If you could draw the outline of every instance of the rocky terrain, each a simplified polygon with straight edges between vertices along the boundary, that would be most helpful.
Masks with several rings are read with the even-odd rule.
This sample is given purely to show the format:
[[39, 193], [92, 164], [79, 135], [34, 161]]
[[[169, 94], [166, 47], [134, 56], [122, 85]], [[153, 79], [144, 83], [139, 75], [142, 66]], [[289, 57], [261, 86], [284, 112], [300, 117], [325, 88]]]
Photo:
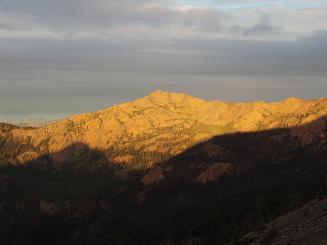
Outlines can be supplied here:
[[322, 235], [325, 228], [325, 202], [327, 194], [327, 99], [305, 100], [293, 98], [273, 103], [260, 102], [244, 103], [230, 103], [218, 101], [206, 101], [184, 94], [157, 91], [144, 98], [97, 112], [79, 115], [37, 128], [0, 124], [0, 244], [183, 244], [258, 244], [285, 243], [304, 244], [325, 239]]
[[321, 245], [327, 244], [327, 199], [323, 199], [321, 200], [314, 200], [302, 207], [268, 223], [263, 231], [250, 233], [246, 235], [241, 243], [250, 243], [251, 245], [264, 244], [269, 244], [280, 245], [287, 244], [310, 245], [310, 244]]
[[[267, 103], [260, 101], [249, 103], [230, 103], [219, 101], [205, 101], [186, 94], [173, 93], [157, 91], [148, 96], [133, 102], [117, 105], [101, 111], [74, 116], [40, 128], [13, 128], [8, 132], [0, 133], [0, 138], [7, 137], [5, 144], [11, 144], [17, 142], [25, 147], [14, 154], [2, 160], [1, 163], [21, 164], [45, 154], [51, 154], [61, 151], [74, 143], [82, 143], [93, 149], [98, 149], [105, 152], [105, 161], [127, 165], [134, 168], [139, 167], [148, 167], [159, 161], [168, 159], [195, 144], [206, 140], [214, 136], [237, 132], [246, 132], [267, 130], [277, 128], [292, 128], [292, 135], [300, 137], [303, 144], [309, 144], [316, 138], [321, 130], [326, 126], [326, 122], [321, 118], [327, 114], [327, 99], [309, 100], [303, 100], [295, 98], [291, 98], [275, 103]], [[69, 154], [62, 156], [54, 154], [52, 161], [59, 163], [69, 160]], [[296, 127], [313, 122], [317, 122], [309, 128], [298, 131]], [[5, 146], [0, 151], [3, 155]], [[11, 138], [9, 143], [8, 134]]]

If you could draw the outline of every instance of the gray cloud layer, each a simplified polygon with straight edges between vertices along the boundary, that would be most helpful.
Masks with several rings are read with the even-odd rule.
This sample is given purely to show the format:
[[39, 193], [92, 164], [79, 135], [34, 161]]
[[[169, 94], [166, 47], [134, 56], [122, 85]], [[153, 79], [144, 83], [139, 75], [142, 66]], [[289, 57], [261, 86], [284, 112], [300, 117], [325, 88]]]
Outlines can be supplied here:
[[[275, 100], [290, 96], [311, 97], [325, 97], [327, 89], [327, 7], [320, 1], [314, 1], [320, 5], [308, 7], [304, 1], [298, 1], [297, 9], [292, 5], [278, 4], [253, 8], [240, 8], [227, 11], [220, 6], [231, 4], [231, 1], [216, 1], [217, 5], [204, 8], [197, 8], [173, 1], [149, 0], [96, 0], [92, 1], [82, 0], [1, 0], [0, 8], [0, 120], [23, 114], [33, 115], [66, 114], [94, 110], [119, 102], [140, 97], [156, 89], [164, 89], [189, 92], [202, 97], [211, 99], [215, 98], [229, 100], [252, 100], [256, 99]], [[238, 4], [263, 2], [262, 1], [233, 1], [232, 5]]]

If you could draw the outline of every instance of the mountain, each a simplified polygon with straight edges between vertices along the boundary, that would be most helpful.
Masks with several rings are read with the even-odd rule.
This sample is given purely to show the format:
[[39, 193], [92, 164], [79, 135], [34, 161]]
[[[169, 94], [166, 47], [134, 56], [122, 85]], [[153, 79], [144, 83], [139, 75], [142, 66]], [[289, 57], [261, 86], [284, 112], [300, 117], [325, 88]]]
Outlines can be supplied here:
[[[0, 244], [188, 244], [266, 244], [279, 239], [278, 234], [285, 234], [295, 241], [300, 235], [296, 232], [284, 232], [293, 221], [281, 222], [287, 213], [292, 217], [292, 212], [315, 200], [327, 198], [327, 99], [305, 100], [293, 98], [273, 103], [259, 102], [245, 103], [209, 102], [184, 94], [157, 91], [144, 98], [94, 113], [79, 115], [37, 128], [15, 126], [7, 124], [0, 124], [0, 239]], [[318, 212], [307, 211], [309, 221], [322, 214], [317, 233], [309, 232], [311, 241], [327, 231], [324, 209], [318, 208]], [[299, 219], [299, 227], [306, 222], [300, 212], [294, 211]], [[309, 230], [318, 226], [302, 225]], [[317, 207], [323, 206], [323, 202], [315, 201]], [[273, 223], [277, 224], [275, 228], [271, 229]]]
[[[24, 149], [19, 149], [9, 158], [2, 158], [1, 164], [7, 163], [20, 164], [44, 154], [59, 152], [70, 145], [80, 142], [87, 145], [91, 148], [98, 149], [106, 152], [104, 160], [133, 167], [148, 167], [159, 161], [165, 160], [200, 142], [215, 136], [229, 133], [259, 131], [276, 128], [289, 128], [306, 124], [318, 119], [327, 114], [327, 99], [309, 100], [303, 100], [295, 98], [291, 98], [275, 103], [266, 103], [261, 101], [249, 103], [230, 103], [219, 101], [205, 101], [186, 94], [157, 91], [137, 101], [114, 106], [101, 111], [74, 116], [40, 128], [14, 128], [1, 134], [8, 141], [9, 134], [11, 140], [4, 144], [15, 144], [24, 145]], [[306, 144], [311, 142], [325, 125], [325, 121], [319, 120], [313, 127], [301, 131], [293, 130], [292, 134], [301, 138], [302, 142]], [[53, 161], [60, 163], [68, 160], [68, 153], [64, 156], [54, 155]]]

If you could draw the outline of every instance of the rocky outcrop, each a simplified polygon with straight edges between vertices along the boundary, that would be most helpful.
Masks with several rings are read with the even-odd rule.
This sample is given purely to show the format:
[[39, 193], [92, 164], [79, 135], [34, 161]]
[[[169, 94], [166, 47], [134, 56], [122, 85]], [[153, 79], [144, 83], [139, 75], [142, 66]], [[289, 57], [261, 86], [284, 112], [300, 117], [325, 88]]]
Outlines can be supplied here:
[[252, 241], [248, 244], [257, 245], [261, 244], [284, 245], [292, 244], [303, 245], [307, 245], [311, 244], [322, 245], [327, 244], [327, 200], [326, 198], [322, 200], [314, 200], [303, 207], [287, 214], [269, 223], [264, 231], [249, 233], [242, 242], [247, 243], [246, 241]]

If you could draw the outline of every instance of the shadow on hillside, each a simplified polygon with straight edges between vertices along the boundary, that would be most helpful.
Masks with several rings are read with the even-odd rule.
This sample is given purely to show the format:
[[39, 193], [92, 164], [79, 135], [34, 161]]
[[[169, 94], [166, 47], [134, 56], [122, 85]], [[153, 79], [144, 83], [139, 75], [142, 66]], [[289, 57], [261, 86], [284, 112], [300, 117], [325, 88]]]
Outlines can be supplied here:
[[170, 182], [174, 183], [176, 180], [198, 184], [204, 184], [217, 181], [221, 178], [225, 179], [231, 176], [241, 176], [251, 172], [251, 168], [279, 169], [275, 166], [281, 166], [285, 163], [305, 162], [309, 160], [310, 156], [317, 153], [320, 157], [325, 157], [327, 150], [327, 115], [309, 123], [291, 128], [278, 128], [267, 130], [252, 132], [239, 132], [215, 136], [210, 139], [192, 146], [181, 153], [165, 161], [158, 162], [148, 169], [137, 169], [127, 165], [114, 163], [108, 160], [106, 152], [98, 149], [93, 149], [81, 142], [75, 143], [58, 152], [43, 155], [19, 165], [0, 167], [0, 173], [13, 172], [22, 172], [28, 169], [38, 171], [47, 171], [53, 173], [57, 171], [87, 171], [105, 174], [109, 172], [118, 178], [129, 178], [126, 176], [138, 176], [138, 180], [142, 180], [147, 191], [157, 185]]
[[[147, 169], [134, 168], [126, 164], [118, 164], [108, 160], [107, 153], [99, 149], [90, 148], [87, 144], [80, 142], [75, 143], [58, 152], [48, 154], [44, 154], [36, 158], [14, 166], [6, 166], [0, 168], [0, 173], [6, 171], [20, 170], [28, 169], [56, 171], [63, 169], [93, 171], [104, 171], [106, 168], [113, 172], [118, 172], [117, 176], [125, 177], [123, 173], [130, 171], [140, 175], [145, 172], [145, 178], [143, 178], [143, 182], [146, 186], [176, 178], [182, 178], [191, 177], [188, 181], [192, 180], [196, 183], [205, 183], [217, 180], [221, 177], [228, 175], [241, 175], [248, 171], [251, 167], [263, 165], [276, 165], [291, 161], [290, 155], [294, 155], [298, 158], [304, 158], [309, 154], [315, 152], [326, 153], [327, 149], [327, 115], [309, 123], [291, 128], [278, 128], [267, 130], [252, 132], [238, 132], [215, 136], [209, 139], [192, 146], [179, 154], [174, 156], [169, 159], [162, 162], [158, 161], [151, 167]], [[203, 171], [208, 173], [198, 176]]]
[[[316, 120], [306, 124], [290, 128], [277, 128], [266, 130], [251, 132], [238, 132], [215, 136], [207, 140], [197, 144], [189, 148], [168, 160], [155, 165], [147, 171], [147, 179], [144, 180], [146, 186], [157, 182], [161, 182], [173, 178], [181, 178], [192, 177], [198, 183], [202, 183], [214, 180], [220, 176], [227, 174], [241, 175], [246, 172], [252, 167], [257, 166], [276, 166], [288, 162], [294, 162], [295, 158], [304, 160], [311, 154], [317, 153], [322, 154], [327, 154], [327, 115]], [[199, 172], [209, 170], [207, 178], [204, 176], [197, 181], [196, 176]], [[217, 172], [217, 177], [216, 175], [209, 172]], [[221, 167], [218, 166], [221, 162]]]
[[[195, 152], [197, 152], [210, 144], [217, 145], [224, 147], [224, 146], [234, 144], [236, 148], [241, 144], [255, 142], [258, 140], [262, 140], [266, 147], [269, 148], [267, 144], [263, 139], [269, 140], [274, 137], [282, 136], [292, 132], [292, 141], [300, 141], [300, 144], [304, 145], [311, 144], [315, 145], [319, 140], [321, 143], [321, 137], [325, 137], [319, 132], [326, 132], [327, 116], [324, 116], [310, 123], [290, 128], [277, 128], [266, 130], [251, 132], [237, 132], [214, 136], [210, 139], [196, 144], [190, 147], [177, 155], [172, 157], [167, 161], [177, 161], [187, 155], [191, 155]], [[30, 166], [39, 165], [43, 163], [48, 163], [60, 166], [64, 163], [87, 164], [102, 164], [112, 166], [114, 163], [107, 158], [107, 153], [102, 150], [89, 147], [88, 145], [82, 142], [77, 142], [58, 152], [56, 152], [39, 156], [35, 159], [27, 160], [20, 165]], [[207, 155], [204, 157], [217, 156], [217, 154], [210, 154], [210, 150], [216, 151], [216, 148], [210, 149], [210, 145], [206, 151]], [[9, 124], [6, 128], [12, 129], [17, 127]], [[161, 163], [158, 160], [155, 166], [167, 162], [166, 160]], [[295, 143], [293, 142], [282, 142], [285, 143]], [[250, 148], [251, 148], [251, 145], [246, 145]]]
[[[239, 139], [242, 141], [246, 141], [247, 138], [250, 141], [265, 139], [269, 139], [275, 137], [279, 135], [291, 135], [293, 140], [298, 140], [300, 145], [304, 146], [308, 144], [315, 144], [322, 140], [322, 133], [327, 134], [327, 116], [323, 116], [323, 117], [306, 124], [294, 127], [287, 128], [287, 127], [276, 128], [251, 132], [241, 132], [231, 133], [220, 135], [215, 136], [210, 139], [195, 145], [186, 150], [178, 156], [175, 156], [174, 159], [177, 159], [181, 155], [189, 154], [194, 151], [197, 152], [198, 149], [203, 147], [207, 143], [220, 144], [224, 145], [225, 142], [232, 141], [229, 143], [241, 144], [235, 139]], [[247, 147], [252, 147], [251, 145], [247, 145]], [[287, 143], [286, 141], [282, 143]]]
[[117, 192], [117, 196], [122, 193], [121, 189], [126, 188], [132, 185], [139, 188], [140, 170], [134, 169], [129, 169], [124, 166], [113, 163], [107, 160], [104, 152], [100, 150], [91, 148], [87, 145], [81, 142], [77, 142], [67, 147], [61, 151], [49, 154], [44, 154], [34, 159], [18, 165], [8, 165], [0, 167], [0, 195], [4, 201], [17, 200], [24, 201], [24, 197], [30, 200], [49, 200], [53, 201], [74, 200], [90, 200], [95, 199], [100, 200], [105, 199], [110, 201], [113, 197], [112, 193]]
[[[267, 222], [290, 210], [299, 207], [308, 201], [320, 196], [326, 196], [327, 192], [327, 118], [326, 116], [307, 124], [292, 128], [284, 128], [274, 129], [257, 132], [235, 133], [216, 136], [206, 141], [191, 147], [168, 161], [160, 163], [149, 169], [143, 179], [146, 188], [139, 195], [146, 210], [152, 210], [152, 215], [163, 211], [164, 215], [155, 218], [145, 212], [141, 214], [151, 218], [151, 223], [162, 224], [161, 220], [170, 220], [176, 230], [176, 234], [192, 234], [193, 238], [200, 234], [205, 238], [203, 244], [218, 244], [235, 239], [240, 235], [262, 227]], [[162, 230], [170, 229], [169, 225], [160, 225]], [[148, 226], [144, 224], [144, 229]]]
[[[57, 153], [46, 154], [19, 166], [4, 167], [0, 169], [0, 225], [7, 225], [0, 233], [0, 241], [21, 244], [27, 238], [35, 244], [42, 244], [46, 241], [54, 241], [50, 244], [89, 244], [95, 242], [99, 244], [158, 244], [163, 241], [173, 244], [181, 244], [191, 241], [200, 244], [219, 244], [232, 240], [253, 229], [262, 227], [264, 223], [291, 209], [299, 206], [320, 194], [327, 176], [326, 153], [327, 117], [323, 117], [313, 122], [290, 129], [281, 128], [257, 132], [239, 133], [220, 135], [195, 145], [166, 161], [158, 163], [149, 169], [138, 170], [115, 164], [107, 160], [105, 152], [90, 147], [82, 143], [76, 143]], [[55, 216], [40, 214], [39, 202], [45, 200], [55, 207], [64, 207]]]

